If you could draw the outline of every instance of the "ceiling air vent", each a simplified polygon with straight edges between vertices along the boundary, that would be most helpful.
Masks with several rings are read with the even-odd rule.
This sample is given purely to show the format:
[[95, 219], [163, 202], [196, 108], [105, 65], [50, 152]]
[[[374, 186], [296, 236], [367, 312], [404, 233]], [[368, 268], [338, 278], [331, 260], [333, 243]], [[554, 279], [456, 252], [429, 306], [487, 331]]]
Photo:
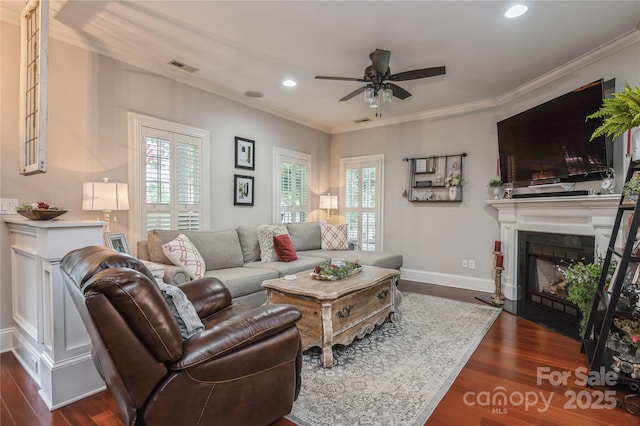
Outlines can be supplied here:
[[369, 118], [363, 118], [361, 119], [357, 119], [352, 121], [357, 124], [360, 123], [371, 121], [371, 119]]
[[191, 73], [195, 73], [199, 69], [189, 65], [187, 65], [176, 60], [173, 60], [169, 62], [169, 64], [186, 71]]

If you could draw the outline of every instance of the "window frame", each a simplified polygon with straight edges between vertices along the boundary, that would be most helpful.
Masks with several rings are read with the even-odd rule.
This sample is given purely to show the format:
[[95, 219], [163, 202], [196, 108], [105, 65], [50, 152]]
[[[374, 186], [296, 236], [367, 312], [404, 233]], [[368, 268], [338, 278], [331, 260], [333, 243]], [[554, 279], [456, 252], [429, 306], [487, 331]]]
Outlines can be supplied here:
[[[346, 213], [349, 211], [358, 211], [361, 219], [363, 211], [362, 203], [359, 203], [360, 206], [356, 209], [347, 209], [346, 202], [347, 202], [346, 189], [346, 170], [351, 169], [350, 165], [359, 164], [359, 170], [362, 171], [364, 164], [371, 163], [375, 164], [378, 169], [376, 180], [376, 186], [377, 192], [375, 212], [376, 218], [376, 224], [375, 228], [376, 236], [376, 251], [383, 251], [384, 219], [384, 154], [375, 154], [371, 155], [350, 157], [344, 157], [340, 159], [340, 198], [342, 201], [339, 206], [340, 215], [344, 223], [346, 223]], [[360, 244], [362, 237], [362, 230], [361, 227], [358, 231], [359, 239], [357, 243]], [[361, 193], [360, 195], [360, 201], [362, 200]], [[363, 222], [360, 219], [359, 224]]]
[[[47, 140], [48, 106], [48, 49], [49, 19], [49, 3], [38, 0], [29, 0], [21, 12], [20, 78], [19, 121], [19, 174], [26, 175], [47, 172]], [[28, 18], [34, 10], [37, 10], [36, 24], [38, 25], [37, 32], [37, 56], [34, 60], [35, 74], [30, 77], [29, 69], [28, 38]], [[29, 116], [33, 116], [32, 132], [27, 131], [27, 121]], [[30, 96], [26, 93], [32, 91], [36, 92]]]
[[145, 197], [146, 189], [143, 179], [144, 173], [144, 168], [143, 164], [146, 150], [143, 128], [153, 128], [163, 132], [178, 133], [191, 137], [201, 139], [200, 190], [200, 204], [203, 216], [200, 218], [201, 230], [210, 230], [210, 194], [210, 131], [137, 113], [128, 112], [129, 127], [129, 155], [130, 194], [135, 194], [130, 201], [129, 222], [134, 243], [146, 239], [146, 231], [144, 219], [142, 214], [145, 210], [146, 201]]
[[308, 219], [311, 213], [311, 190], [310, 179], [312, 175], [311, 170], [312, 158], [311, 154], [296, 151], [279, 147], [274, 147], [273, 152], [273, 184], [274, 182], [272, 206], [273, 204], [272, 219], [273, 223], [281, 223], [280, 219], [281, 213], [281, 164], [284, 159], [292, 159], [297, 161], [306, 163], [307, 173], [306, 179], [307, 181], [307, 197], [305, 209], [299, 211], [305, 212], [305, 220]]

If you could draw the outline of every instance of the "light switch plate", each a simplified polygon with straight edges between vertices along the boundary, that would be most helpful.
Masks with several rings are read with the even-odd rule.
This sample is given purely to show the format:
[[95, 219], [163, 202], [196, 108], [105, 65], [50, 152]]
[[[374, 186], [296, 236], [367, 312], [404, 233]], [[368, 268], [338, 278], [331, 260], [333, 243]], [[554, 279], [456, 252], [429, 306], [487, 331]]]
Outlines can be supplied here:
[[0, 199], [0, 214], [16, 214], [16, 210], [19, 204], [19, 203], [18, 199]]

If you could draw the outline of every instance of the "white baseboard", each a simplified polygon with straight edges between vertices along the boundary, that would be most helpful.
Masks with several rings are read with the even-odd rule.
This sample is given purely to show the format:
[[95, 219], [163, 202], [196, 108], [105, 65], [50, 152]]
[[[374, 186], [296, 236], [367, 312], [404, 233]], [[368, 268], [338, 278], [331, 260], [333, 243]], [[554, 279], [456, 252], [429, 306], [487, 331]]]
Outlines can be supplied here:
[[448, 286], [451, 287], [491, 293], [495, 290], [495, 282], [490, 279], [485, 279], [473, 277], [439, 273], [405, 268], [401, 268], [401, 278], [407, 280], [425, 283]]
[[13, 345], [14, 327], [0, 330], [0, 353], [4, 353], [13, 349]]

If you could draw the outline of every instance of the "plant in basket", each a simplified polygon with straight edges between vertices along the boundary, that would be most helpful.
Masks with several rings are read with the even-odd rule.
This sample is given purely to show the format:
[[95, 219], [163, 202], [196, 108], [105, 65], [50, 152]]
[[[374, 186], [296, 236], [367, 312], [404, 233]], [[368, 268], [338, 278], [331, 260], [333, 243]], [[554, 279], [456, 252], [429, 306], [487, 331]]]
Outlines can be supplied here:
[[61, 208], [55, 207], [50, 206], [47, 202], [39, 201], [40, 202], [30, 203], [24, 204], [17, 207], [16, 212], [25, 217], [30, 219], [37, 220], [49, 220], [57, 217], [67, 212], [67, 211]]

